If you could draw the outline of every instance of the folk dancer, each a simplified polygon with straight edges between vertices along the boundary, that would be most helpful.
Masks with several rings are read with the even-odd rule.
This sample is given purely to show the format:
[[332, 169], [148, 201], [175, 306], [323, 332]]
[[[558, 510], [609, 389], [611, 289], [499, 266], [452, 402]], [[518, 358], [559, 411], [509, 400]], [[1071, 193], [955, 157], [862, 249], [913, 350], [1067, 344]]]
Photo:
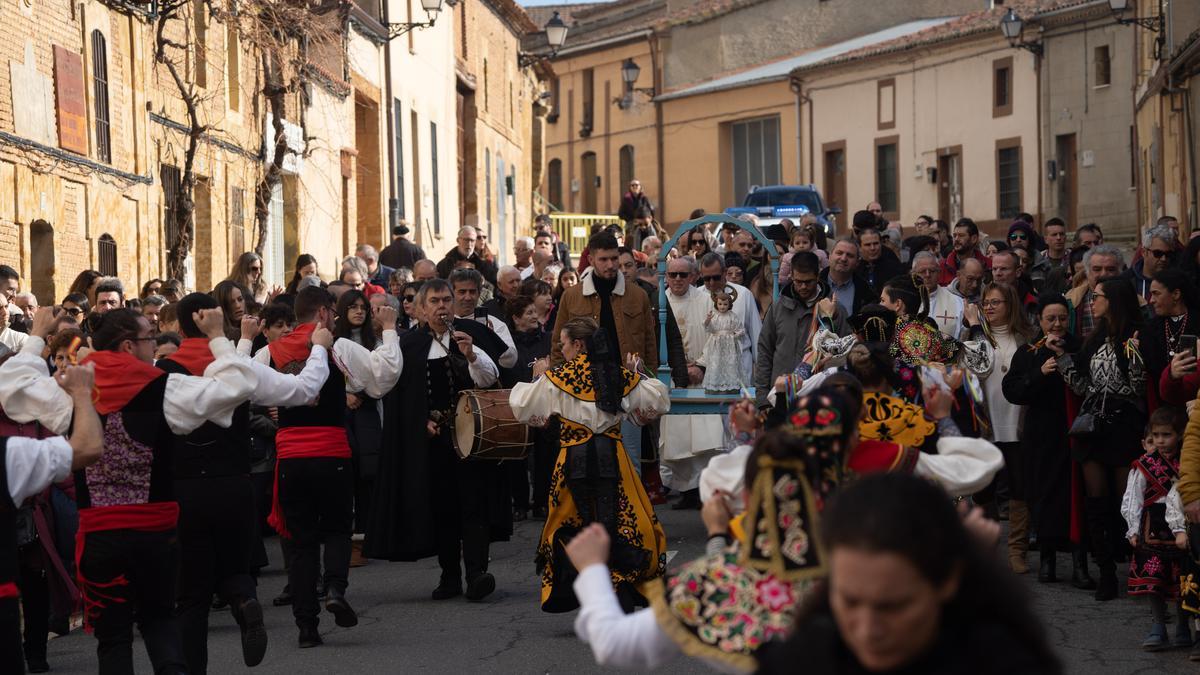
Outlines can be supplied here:
[[[291, 558], [287, 580], [293, 596], [293, 613], [299, 632], [300, 648], [320, 646], [317, 592], [320, 547], [324, 546], [324, 581], [327, 591], [325, 606], [339, 627], [357, 626], [357, 616], [346, 599], [353, 524], [354, 487], [351, 453], [345, 426], [346, 394], [360, 391], [379, 399], [395, 385], [403, 364], [395, 329], [384, 329], [380, 345], [370, 351], [348, 339], [337, 339], [329, 355], [328, 376], [321, 385], [315, 404], [278, 408], [276, 483], [270, 523], [290, 542]], [[334, 299], [326, 289], [308, 286], [297, 293], [294, 308], [298, 327], [257, 353], [253, 358], [281, 372], [299, 372], [310, 358], [317, 329], [331, 330], [334, 318]], [[376, 308], [376, 319], [384, 326], [395, 326], [398, 312], [388, 305]]]
[[560, 336], [565, 363], [547, 372], [541, 363], [535, 382], [515, 384], [509, 401], [518, 420], [536, 427], [545, 426], [553, 415], [559, 417], [561, 449], [553, 472], [548, 515], [538, 548], [537, 561], [542, 582], [541, 607], [546, 612], [567, 612], [580, 606], [570, 585], [577, 575], [564, 554], [564, 545], [590, 523], [601, 523], [614, 543], [609, 568], [612, 585], [625, 608], [647, 604], [635, 586], [664, 574], [666, 559], [666, 539], [647, 494], [623, 446], [621, 419], [629, 415], [640, 425], [654, 420], [670, 408], [667, 386], [647, 374], [637, 372], [638, 360], [630, 358], [629, 369], [622, 368], [614, 346], [607, 343], [607, 335], [592, 318], [580, 317], [565, 323]]
[[[0, 671], [7, 673], [23, 673], [25, 666], [22, 656], [21, 619], [18, 603], [18, 560], [16, 519], [17, 511], [23, 503], [53, 483], [65, 480], [71, 472], [81, 470], [100, 458], [103, 448], [101, 423], [92, 401], [94, 378], [93, 368], [84, 366], [70, 366], [56, 373], [55, 379], [73, 406], [68, 413], [73, 422], [73, 429], [69, 440], [61, 436], [38, 439], [23, 437], [0, 437]], [[39, 656], [26, 653], [25, 658], [31, 661]], [[44, 665], [44, 651], [40, 656]]]
[[[76, 475], [76, 494], [80, 508], [76, 550], [78, 576], [85, 609], [85, 626], [96, 635], [100, 673], [132, 673], [132, 626], [136, 620], [156, 672], [187, 670], [174, 611], [180, 551], [178, 540], [179, 506], [173, 495], [172, 453], [176, 435], [187, 435], [210, 421], [228, 428], [236, 408], [250, 397], [258, 383], [254, 370], [224, 336], [224, 321], [221, 309], [201, 309], [190, 318], [208, 339], [213, 358], [201, 377], [167, 372], [152, 366], [155, 344], [150, 321], [132, 309], [112, 309], [99, 320], [90, 339], [94, 350], [81, 360], [95, 365], [96, 405], [104, 430], [104, 457]], [[70, 426], [73, 401], [50, 377], [40, 353], [53, 318], [49, 312], [35, 319], [34, 330], [20, 353], [0, 367], [0, 404], [14, 421], [36, 420], [54, 432], [63, 432]]]

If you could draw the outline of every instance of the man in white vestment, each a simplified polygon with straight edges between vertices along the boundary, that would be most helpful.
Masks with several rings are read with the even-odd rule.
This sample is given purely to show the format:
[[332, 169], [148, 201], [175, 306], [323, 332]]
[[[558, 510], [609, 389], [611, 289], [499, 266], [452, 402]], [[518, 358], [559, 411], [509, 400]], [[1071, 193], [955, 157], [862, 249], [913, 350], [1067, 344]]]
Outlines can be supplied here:
[[935, 254], [928, 251], [921, 251], [914, 256], [912, 267], [913, 274], [921, 279], [929, 294], [930, 304], [928, 316], [934, 320], [942, 333], [958, 340], [962, 329], [962, 317], [964, 306], [963, 298], [953, 293], [949, 288], [938, 286], [940, 264]]
[[[663, 482], [667, 487], [683, 492], [683, 497], [673, 509], [700, 508], [698, 489], [700, 473], [713, 455], [724, 450], [724, 429], [720, 415], [670, 414], [662, 418], [662, 432], [663, 446], [660, 465]], [[680, 330], [688, 366], [690, 388], [701, 388], [703, 379], [703, 355], [707, 334], [704, 327], [704, 321], [714, 306], [709, 291], [692, 286], [698, 275], [697, 262], [688, 256], [669, 260], [667, 268], [668, 303]]]

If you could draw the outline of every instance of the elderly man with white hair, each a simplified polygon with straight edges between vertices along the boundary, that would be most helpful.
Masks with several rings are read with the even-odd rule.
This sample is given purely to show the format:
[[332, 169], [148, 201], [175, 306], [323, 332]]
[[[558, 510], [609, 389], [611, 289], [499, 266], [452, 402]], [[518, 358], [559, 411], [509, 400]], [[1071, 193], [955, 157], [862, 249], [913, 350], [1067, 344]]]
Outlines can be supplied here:
[[520, 270], [511, 265], [500, 266], [497, 276], [497, 282], [495, 286], [496, 294], [483, 304], [481, 308], [503, 321], [508, 322], [507, 303], [517, 297], [523, 278]]
[[379, 254], [375, 248], [368, 244], [359, 244], [355, 251], [355, 255], [365, 263], [368, 269], [369, 276], [368, 282], [381, 287], [387, 289], [389, 285], [389, 280], [395, 269], [391, 267], [384, 265], [379, 261]]
[[489, 283], [495, 284], [497, 280], [497, 268], [496, 264], [482, 257], [478, 249], [480, 240], [478, 230], [471, 226], [464, 226], [459, 231], [456, 241], [456, 246], [449, 251], [437, 265], [437, 273], [440, 278], [447, 279], [459, 262], [466, 261], [471, 263]]
[[647, 256], [652, 261], [656, 261], [661, 252], [663, 243], [657, 236], [650, 236], [642, 239], [641, 252]]
[[928, 316], [936, 322], [941, 333], [958, 340], [962, 331], [962, 316], [965, 305], [964, 299], [951, 291], [949, 287], [938, 286], [941, 264], [935, 254], [929, 251], [919, 251], [914, 256], [912, 262], [912, 274], [921, 280], [929, 295]]
[[520, 271], [522, 281], [532, 275], [534, 270], [533, 258], [534, 248], [534, 241], [532, 237], [524, 236], [515, 238], [513, 251], [515, 260], [514, 266]]
[[1068, 292], [1065, 297], [1070, 303], [1075, 315], [1075, 334], [1085, 336], [1090, 334], [1094, 326], [1092, 306], [1094, 288], [1100, 279], [1121, 274], [1125, 269], [1124, 256], [1118, 248], [1107, 244], [1099, 244], [1090, 248], [1084, 256], [1083, 265], [1086, 276], [1086, 282]]
[[[683, 497], [673, 508], [677, 509], [700, 508], [698, 489], [700, 474], [711, 458], [724, 449], [724, 429], [720, 415], [689, 415], [673, 414], [662, 418], [662, 436], [664, 444], [660, 467], [664, 485], [683, 493]], [[679, 328], [686, 356], [689, 384], [690, 388], [701, 388], [704, 376], [703, 354], [707, 336], [704, 323], [714, 306], [709, 291], [692, 286], [699, 275], [699, 267], [694, 259], [686, 256], [670, 260], [667, 265], [668, 303]]]

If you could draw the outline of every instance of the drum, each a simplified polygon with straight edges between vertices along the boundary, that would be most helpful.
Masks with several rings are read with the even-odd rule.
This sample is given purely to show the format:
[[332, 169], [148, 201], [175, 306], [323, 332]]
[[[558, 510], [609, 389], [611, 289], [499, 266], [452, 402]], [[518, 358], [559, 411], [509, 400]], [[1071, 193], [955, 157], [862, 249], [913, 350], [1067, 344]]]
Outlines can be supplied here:
[[525, 459], [530, 443], [528, 426], [517, 421], [509, 403], [510, 389], [497, 390], [464, 390], [457, 403], [453, 421], [453, 442], [456, 450], [461, 459], [511, 460]]

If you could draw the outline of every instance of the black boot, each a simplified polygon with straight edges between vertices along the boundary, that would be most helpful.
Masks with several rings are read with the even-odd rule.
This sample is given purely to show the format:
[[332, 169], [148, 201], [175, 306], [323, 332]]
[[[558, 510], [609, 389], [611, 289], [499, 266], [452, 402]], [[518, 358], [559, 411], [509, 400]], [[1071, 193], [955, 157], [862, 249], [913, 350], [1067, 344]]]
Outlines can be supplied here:
[[247, 667], [254, 667], [261, 663], [264, 657], [268, 641], [268, 637], [263, 620], [263, 611], [261, 605], [257, 599], [252, 598], [244, 601], [237, 609], [235, 614], [241, 633], [242, 650], [244, 662]]
[[298, 645], [301, 649], [316, 647], [324, 643], [315, 624], [308, 624], [299, 627]]
[[1095, 590], [1097, 587], [1096, 581], [1091, 577], [1088, 567], [1086, 550], [1075, 550], [1072, 555], [1073, 561], [1073, 569], [1071, 583], [1073, 587], [1082, 590]]
[[329, 586], [327, 590], [327, 598], [325, 605], [326, 610], [334, 615], [335, 624], [340, 627], [347, 628], [352, 627], [357, 625], [358, 619], [356, 614], [347, 601], [342, 590], [333, 586]]
[[1087, 517], [1090, 538], [1094, 549], [1094, 553], [1100, 576], [1095, 595], [1096, 601], [1106, 601], [1114, 599], [1117, 595], [1117, 586], [1111, 539], [1109, 531], [1111, 503], [1111, 499], [1107, 497], [1096, 498], [1090, 497], [1086, 499]]
[[1038, 581], [1042, 583], [1050, 583], [1057, 582], [1055, 550], [1051, 547], [1045, 546], [1041, 546], [1039, 552], [1039, 563]]

